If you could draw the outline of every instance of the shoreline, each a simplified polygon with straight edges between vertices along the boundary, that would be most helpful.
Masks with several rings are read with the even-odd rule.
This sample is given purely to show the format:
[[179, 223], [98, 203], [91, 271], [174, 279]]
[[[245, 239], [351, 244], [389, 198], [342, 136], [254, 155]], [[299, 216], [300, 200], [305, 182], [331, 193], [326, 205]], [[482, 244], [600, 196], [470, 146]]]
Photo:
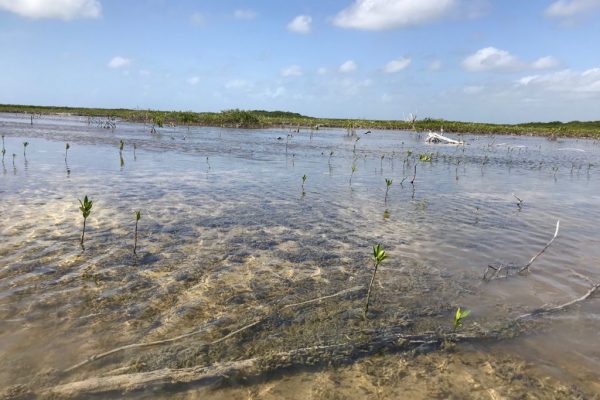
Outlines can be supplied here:
[[294, 130], [345, 129], [350, 133], [359, 130], [394, 130], [424, 132], [430, 131], [439, 132], [442, 128], [445, 133], [456, 134], [530, 136], [545, 137], [552, 141], [561, 138], [575, 138], [600, 139], [600, 121], [544, 122], [534, 122], [518, 124], [494, 124], [443, 120], [426, 118], [412, 122], [397, 120], [378, 120], [323, 118], [311, 117], [289, 112], [254, 110], [250, 111], [238, 110], [227, 110], [220, 112], [165, 111], [149, 110], [113, 109], [45, 106], [11, 105], [0, 104], [0, 113], [25, 114], [34, 118], [44, 115], [88, 117], [90, 123], [94, 123], [116, 119], [128, 122], [145, 123], [159, 127], [163, 125], [176, 126], [200, 126], [245, 129], [290, 129]]

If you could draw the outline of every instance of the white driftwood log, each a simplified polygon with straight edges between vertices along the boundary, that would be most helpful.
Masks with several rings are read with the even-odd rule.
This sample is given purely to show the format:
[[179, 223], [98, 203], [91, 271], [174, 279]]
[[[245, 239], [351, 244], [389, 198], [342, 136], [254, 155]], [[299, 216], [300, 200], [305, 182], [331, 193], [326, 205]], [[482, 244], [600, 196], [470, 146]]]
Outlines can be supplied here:
[[428, 143], [442, 143], [456, 145], [463, 145], [464, 143], [463, 141], [459, 141], [452, 139], [449, 138], [440, 134], [430, 131], [429, 130], [427, 139], [425, 141]]

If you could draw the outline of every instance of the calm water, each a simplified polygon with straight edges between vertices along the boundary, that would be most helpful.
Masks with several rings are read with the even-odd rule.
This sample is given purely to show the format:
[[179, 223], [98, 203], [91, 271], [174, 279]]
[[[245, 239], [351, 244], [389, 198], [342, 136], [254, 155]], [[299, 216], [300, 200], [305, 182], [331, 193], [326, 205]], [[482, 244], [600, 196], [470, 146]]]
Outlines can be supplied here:
[[[364, 340], [365, 333], [396, 326], [412, 334], [449, 329], [456, 305], [472, 310], [464, 329], [487, 327], [543, 305], [558, 305], [583, 295], [600, 276], [600, 143], [592, 140], [547, 140], [542, 138], [464, 135], [467, 146], [429, 145], [416, 133], [391, 131], [357, 132], [359, 141], [340, 130], [301, 131], [288, 138], [288, 130], [244, 130], [209, 128], [162, 128], [159, 135], [149, 135], [150, 126], [118, 122], [115, 131], [103, 129], [83, 118], [51, 117], [29, 121], [28, 116], [0, 115], [0, 130], [7, 150], [0, 174], [0, 387], [15, 397], [41, 393], [54, 386], [95, 377], [193, 367], [266, 356], [303, 347]], [[272, 369], [258, 380], [240, 384], [244, 377], [215, 389], [193, 384], [152, 387], [153, 392], [137, 391], [130, 396], [197, 398], [299, 398], [396, 397], [412, 388], [411, 398], [517, 396], [517, 389], [540, 399], [562, 387], [575, 387], [587, 396], [600, 391], [600, 301], [597, 296], [566, 311], [545, 317], [541, 327], [524, 335], [497, 343], [462, 345], [451, 353], [372, 355], [333, 368], [323, 359], [313, 368]], [[557, 219], [562, 224], [558, 240], [532, 265], [532, 274], [484, 283], [480, 280], [487, 265], [497, 263], [525, 264], [552, 236]], [[120, 352], [66, 374], [60, 372], [90, 356], [124, 345], [170, 338], [200, 329], [201, 333], [172, 343]], [[375, 280], [370, 317], [366, 322], [361, 315], [372, 266], [371, 245], [381, 243], [389, 254]], [[82, 220], [77, 199], [87, 195], [95, 202], [86, 229], [86, 251], [79, 247]], [[215, 345], [202, 346], [271, 313], [277, 316]], [[396, 375], [402, 370], [419, 371], [434, 379], [431, 365], [454, 364], [427, 385], [415, 374]], [[347, 295], [282, 311], [281, 307], [332, 294], [353, 288]], [[140, 210], [138, 257], [133, 256], [134, 210]], [[520, 372], [517, 385], [509, 375], [483, 372], [488, 367]], [[394, 180], [385, 202], [386, 178]], [[419, 154], [432, 154], [432, 161], [419, 161]], [[119, 140], [125, 140], [124, 152], [119, 153]], [[513, 193], [525, 202], [519, 208]], [[349, 185], [352, 163], [357, 168]], [[65, 160], [65, 142], [71, 147]], [[102, 395], [119, 398], [120, 392]], [[23, 141], [29, 141], [24, 157]]]

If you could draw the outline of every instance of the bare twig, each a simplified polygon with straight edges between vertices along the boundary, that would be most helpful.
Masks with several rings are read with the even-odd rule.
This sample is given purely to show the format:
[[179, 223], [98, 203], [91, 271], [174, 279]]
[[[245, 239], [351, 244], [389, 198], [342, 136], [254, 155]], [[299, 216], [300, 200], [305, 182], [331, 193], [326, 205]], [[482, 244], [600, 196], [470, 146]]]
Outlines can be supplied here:
[[516, 318], [515, 320], [519, 320], [526, 319], [531, 317], [538, 316], [555, 312], [560, 311], [575, 304], [582, 302], [586, 300], [594, 294], [600, 287], [600, 282], [599, 284], [595, 284], [582, 296], [578, 298], [565, 303], [558, 306], [550, 307], [545, 307], [537, 309], [529, 313], [524, 314]]
[[[122, 351], [137, 348], [156, 346], [171, 343], [205, 332], [207, 329], [208, 324], [201, 328], [192, 332], [167, 339], [144, 343], [136, 343], [123, 346], [98, 354], [91, 356], [85, 360], [64, 370], [65, 374], [79, 368], [89, 363], [106, 357]], [[286, 305], [280, 308], [281, 310], [313, 303], [332, 298], [359, 291], [363, 289], [360, 285], [352, 288], [346, 289], [331, 295], [321, 297], [293, 304]], [[266, 320], [270, 316], [265, 316], [236, 330], [221, 338], [206, 344], [208, 346], [217, 344], [260, 323]]]
[[529, 268], [538, 257], [546, 251], [557, 237], [559, 232], [560, 222], [558, 219], [556, 226], [556, 229], [554, 235], [551, 240], [547, 243], [543, 249], [534, 256], [531, 259], [519, 272], [521, 273], [529, 269]]

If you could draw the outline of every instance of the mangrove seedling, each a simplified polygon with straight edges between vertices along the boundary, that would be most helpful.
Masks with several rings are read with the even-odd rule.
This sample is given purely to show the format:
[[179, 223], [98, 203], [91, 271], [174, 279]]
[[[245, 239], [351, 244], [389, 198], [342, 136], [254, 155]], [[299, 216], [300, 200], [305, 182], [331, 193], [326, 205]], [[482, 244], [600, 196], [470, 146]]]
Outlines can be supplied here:
[[12, 160], [13, 168], [15, 168], [15, 161], [16, 155], [14, 152], [12, 155]]
[[24, 157], [26, 157], [26, 149], [29, 144], [26, 140], [24, 143], [23, 141], [24, 150], [23, 155], [24, 153]]
[[65, 146], [65, 162], [67, 162], [68, 152], [68, 151], [70, 148], [70, 147], [69, 143], [66, 143]]
[[357, 137], [355, 140], [355, 142], [353, 148], [353, 152], [355, 155], [356, 151], [356, 147], [357, 143], [360, 139], [360, 137]]
[[426, 162], [431, 162], [432, 160], [432, 155], [428, 154], [420, 154], [419, 157], [419, 161]]
[[383, 161], [385, 157], [385, 154], [382, 154], [380, 158], [380, 169], [382, 172], [383, 168]]
[[121, 152], [123, 151], [125, 142], [124, 141], [123, 139], [120, 140], [119, 151]]
[[134, 247], [133, 252], [135, 256], [136, 254], [137, 247], [138, 229], [138, 222], [141, 218], [141, 211], [139, 210], [135, 212], [135, 224], [134, 243]]
[[307, 175], [305, 173], [302, 177], [302, 192], [304, 195], [304, 186], [307, 179]]
[[2, 162], [4, 162], [5, 155], [6, 151], [7, 150], [3, 148], [2, 151]]
[[374, 268], [371, 280], [368, 289], [364, 313], [365, 318], [367, 317], [372, 287], [376, 274], [377, 270], [379, 266], [387, 257], [386, 253], [381, 245], [382, 244], [378, 244], [373, 247], [373, 256]]
[[388, 192], [390, 187], [391, 186], [393, 181], [390, 179], [386, 178], [385, 180], [386, 186], [385, 198], [384, 202], [387, 203]]
[[334, 153], [333, 149], [332, 151], [330, 151], [329, 159], [328, 161], [329, 165], [331, 163], [331, 159]]
[[349, 184], [351, 187], [352, 183], [352, 179], [353, 175], [356, 171], [357, 168], [356, 163], [353, 163], [351, 167], [351, 175], [349, 180]]
[[87, 194], [83, 201], [79, 199], [80, 204], [79, 208], [81, 212], [84, 219], [83, 220], [83, 225], [82, 234], [80, 242], [82, 249], [84, 249], [84, 240], [85, 232], [87, 217], [90, 215], [93, 203], [90, 199], [89, 201]]
[[458, 330], [456, 329], [463, 327], [463, 319], [464, 319], [470, 315], [471, 311], [469, 310], [464, 310], [464, 311], [459, 307], [458, 307], [454, 316], [453, 327], [454, 325], [454, 330]]

